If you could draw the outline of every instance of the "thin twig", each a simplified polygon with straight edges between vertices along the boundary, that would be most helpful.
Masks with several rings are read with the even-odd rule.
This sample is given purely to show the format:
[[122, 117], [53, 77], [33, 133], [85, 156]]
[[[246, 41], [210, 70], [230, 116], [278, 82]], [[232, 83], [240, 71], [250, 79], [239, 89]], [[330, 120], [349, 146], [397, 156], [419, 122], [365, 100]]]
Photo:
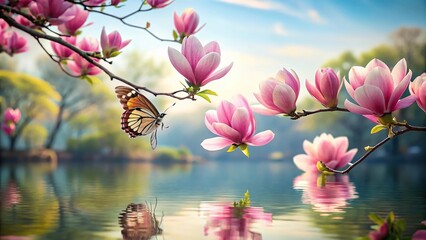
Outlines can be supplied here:
[[342, 174], [346, 174], [357, 165], [363, 161], [372, 153], [388, 141], [393, 138], [411, 131], [426, 131], [426, 127], [413, 126], [406, 123], [402, 124], [396, 124], [394, 125], [406, 127], [404, 129], [394, 132], [392, 132], [392, 135], [388, 136], [374, 146], [369, 148], [365, 154], [353, 163], [349, 163], [347, 168], [343, 170], [339, 170], [328, 167], [325, 163], [321, 162], [321, 163], [326, 170], [333, 173]]
[[[188, 99], [195, 100], [194, 96], [190, 94], [186, 91], [184, 89], [175, 91], [170, 93], [166, 93], [156, 92], [149, 89], [145, 87], [137, 85], [123, 78], [116, 75], [109, 70], [105, 67], [96, 61], [91, 57], [91, 53], [88, 53], [67, 42], [61, 38], [49, 35], [22, 25], [18, 23], [11, 17], [0, 11], [0, 18], [4, 19], [9, 25], [14, 27], [30, 35], [36, 39], [45, 39], [51, 41], [56, 42], [70, 49], [82, 57], [90, 63], [101, 69], [104, 73], [108, 75], [111, 80], [115, 79], [124, 83], [136, 89], [139, 89], [150, 93], [155, 96], [162, 95], [167, 96], [181, 100]], [[185, 96], [176, 96], [180, 93], [185, 93]], [[0, 10], [5, 9], [0, 3]]]
[[296, 120], [302, 117], [303, 117], [314, 114], [324, 112], [331, 112], [336, 111], [349, 112], [347, 109], [338, 107], [334, 107], [332, 108], [327, 108], [310, 111], [306, 110], [302, 110], [302, 112], [296, 112], [292, 114], [289, 115], [291, 119], [292, 120]]

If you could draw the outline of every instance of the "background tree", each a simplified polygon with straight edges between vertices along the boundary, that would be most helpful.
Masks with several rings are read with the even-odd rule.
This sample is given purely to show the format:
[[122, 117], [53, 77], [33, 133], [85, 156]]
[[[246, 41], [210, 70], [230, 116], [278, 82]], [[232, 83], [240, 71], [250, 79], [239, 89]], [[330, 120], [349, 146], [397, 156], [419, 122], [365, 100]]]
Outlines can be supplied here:
[[14, 133], [9, 137], [10, 143], [9, 149], [14, 151], [16, 143], [26, 126], [34, 119], [48, 119], [58, 111], [58, 108], [55, 102], [60, 101], [61, 97], [50, 84], [38, 78], [26, 74], [13, 72], [4, 70], [0, 70], [0, 94], [3, 98], [2, 104], [3, 104], [2, 108], [6, 107], [19, 108], [22, 113], [22, 117]]

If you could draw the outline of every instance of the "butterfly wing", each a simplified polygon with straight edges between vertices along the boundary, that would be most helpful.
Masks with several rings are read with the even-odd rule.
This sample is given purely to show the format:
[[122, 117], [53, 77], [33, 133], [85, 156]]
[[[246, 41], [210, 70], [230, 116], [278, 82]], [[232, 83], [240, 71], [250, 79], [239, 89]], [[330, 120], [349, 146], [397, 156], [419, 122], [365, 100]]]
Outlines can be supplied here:
[[124, 86], [116, 86], [115, 90], [117, 97], [120, 101], [124, 110], [127, 110], [137, 108], [146, 109], [154, 115], [158, 117], [159, 113], [155, 106], [143, 95], [141, 94], [136, 90], [132, 88]]
[[121, 118], [121, 123], [122, 129], [132, 137], [147, 135], [153, 132], [157, 128], [156, 121], [157, 118], [150, 112], [145, 109], [137, 108], [124, 111]]
[[152, 149], [155, 149], [157, 145], [157, 129], [155, 129], [152, 133], [150, 138], [150, 142]]

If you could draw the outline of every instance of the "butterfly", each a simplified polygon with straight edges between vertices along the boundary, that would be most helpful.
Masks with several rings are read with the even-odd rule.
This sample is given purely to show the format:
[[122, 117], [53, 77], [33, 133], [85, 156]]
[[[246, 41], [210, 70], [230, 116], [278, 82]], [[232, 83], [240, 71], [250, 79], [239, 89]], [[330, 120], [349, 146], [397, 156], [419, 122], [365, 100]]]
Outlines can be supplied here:
[[152, 149], [155, 149], [157, 145], [157, 130], [159, 126], [163, 126], [165, 125], [161, 122], [166, 114], [164, 113], [159, 113], [155, 106], [149, 101], [146, 97], [136, 90], [132, 88], [124, 86], [116, 86], [115, 91], [117, 97], [120, 101], [124, 110], [121, 117], [121, 125], [123, 130], [132, 138], [146, 135], [151, 134], [150, 141]]

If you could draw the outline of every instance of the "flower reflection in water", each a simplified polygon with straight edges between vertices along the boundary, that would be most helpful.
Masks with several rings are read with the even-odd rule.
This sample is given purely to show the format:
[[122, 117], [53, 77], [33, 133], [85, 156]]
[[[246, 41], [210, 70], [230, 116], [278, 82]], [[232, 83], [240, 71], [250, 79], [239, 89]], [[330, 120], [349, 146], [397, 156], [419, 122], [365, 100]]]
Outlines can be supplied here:
[[208, 202], [200, 203], [201, 216], [207, 221], [204, 227], [204, 234], [207, 236], [211, 231], [216, 237], [216, 239], [225, 240], [258, 240], [262, 239], [262, 235], [259, 233], [251, 231], [251, 226], [253, 223], [262, 221], [270, 223], [272, 222], [272, 213], [264, 213], [262, 207], [247, 207], [241, 208], [232, 206], [232, 203]]
[[294, 179], [293, 188], [296, 190], [303, 190], [302, 201], [305, 204], [311, 204], [314, 211], [325, 213], [339, 213], [344, 212], [344, 210], [348, 204], [348, 200], [358, 198], [354, 183], [349, 182], [349, 176], [345, 175], [343, 176], [331, 175], [327, 176], [308, 173], [300, 175]]
[[150, 239], [151, 237], [162, 233], [162, 229], [160, 228], [161, 222], [156, 219], [155, 212], [156, 203], [152, 212], [152, 206], [150, 207], [146, 204], [138, 204], [130, 203], [120, 214], [119, 219], [119, 223], [122, 230], [121, 232], [124, 240], [141, 240]]
[[6, 195], [1, 194], [2, 196], [2, 200], [1, 202], [4, 207], [12, 207], [20, 203], [21, 201], [21, 193], [15, 181], [12, 180], [8, 182], [7, 188], [5, 194]]

